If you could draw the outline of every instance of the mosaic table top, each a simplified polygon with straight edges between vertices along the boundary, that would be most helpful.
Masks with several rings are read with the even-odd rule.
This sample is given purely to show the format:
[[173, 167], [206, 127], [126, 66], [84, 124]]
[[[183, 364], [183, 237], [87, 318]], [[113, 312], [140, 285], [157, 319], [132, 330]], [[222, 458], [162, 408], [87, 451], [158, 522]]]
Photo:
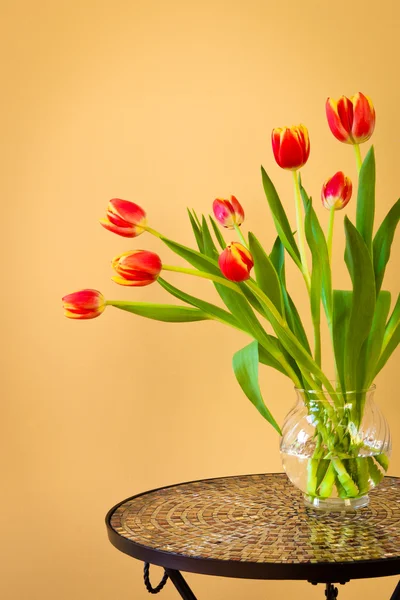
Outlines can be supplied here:
[[[166, 566], [162, 560], [150, 560], [156, 553], [189, 559], [235, 563], [239, 567], [243, 564], [303, 565], [317, 563], [356, 563], [360, 561], [394, 561], [400, 567], [400, 478], [386, 477], [379, 487], [371, 492], [369, 506], [354, 512], [326, 513], [305, 507], [301, 493], [292, 485], [284, 474], [237, 476], [192, 482], [148, 492], [125, 501], [109, 513], [108, 524], [114, 534], [128, 543], [119, 549], [138, 558]], [[131, 551], [133, 547], [146, 549], [149, 553]]]

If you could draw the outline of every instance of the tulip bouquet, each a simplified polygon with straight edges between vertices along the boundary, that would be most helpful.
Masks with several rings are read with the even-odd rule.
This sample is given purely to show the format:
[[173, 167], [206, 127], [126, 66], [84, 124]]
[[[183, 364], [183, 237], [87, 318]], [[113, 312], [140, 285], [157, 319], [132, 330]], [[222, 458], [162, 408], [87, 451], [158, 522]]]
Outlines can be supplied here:
[[[352, 195], [352, 181], [339, 171], [322, 185], [321, 197], [323, 207], [329, 211], [329, 225], [325, 236], [312, 200], [306, 191], [299, 173], [309, 158], [310, 146], [308, 132], [304, 125], [274, 129], [272, 133], [272, 150], [279, 167], [292, 173], [297, 224], [290, 224], [283, 205], [267, 172], [262, 167], [262, 183], [277, 232], [277, 238], [268, 250], [264, 249], [254, 233], [242, 234], [245, 212], [236, 197], [218, 198], [213, 203], [213, 216], [199, 218], [193, 210], [187, 210], [198, 250], [190, 248], [170, 239], [148, 225], [145, 211], [134, 202], [113, 198], [109, 203], [105, 219], [100, 221], [104, 228], [123, 237], [134, 238], [145, 232], [159, 238], [172, 251], [185, 259], [190, 266], [184, 267], [163, 264], [159, 256], [152, 251], [135, 249], [116, 256], [111, 263], [116, 273], [112, 280], [123, 286], [144, 286], [156, 282], [184, 305], [105, 300], [99, 291], [86, 289], [63, 297], [65, 316], [75, 319], [89, 319], [99, 316], [109, 305], [144, 317], [168, 322], [217, 321], [241, 331], [253, 340], [233, 356], [233, 369], [241, 388], [265, 419], [281, 434], [281, 429], [264, 402], [258, 380], [258, 363], [272, 367], [291, 379], [297, 389], [303, 392], [305, 405], [315, 425], [312, 456], [307, 464], [307, 492], [312, 497], [327, 497], [335, 493], [342, 498], [357, 498], [366, 492], [370, 483], [378, 484], [388, 466], [387, 453], [369, 452], [368, 461], [364, 460], [367, 443], [359, 434], [364, 412], [366, 392], [397, 346], [400, 335], [400, 299], [391, 307], [391, 294], [381, 289], [400, 212], [400, 200], [393, 206], [374, 235], [375, 171], [374, 150], [371, 146], [363, 161], [359, 146], [371, 137], [375, 124], [375, 110], [369, 98], [358, 92], [353, 98], [328, 99], [326, 103], [327, 120], [332, 133], [339, 141], [353, 146], [359, 174], [355, 225], [345, 216], [344, 225], [346, 239], [345, 260], [352, 282], [352, 290], [336, 290], [332, 285], [331, 262], [335, 212], [345, 208]], [[309, 299], [313, 328], [313, 340], [310, 344], [299, 313], [291, 297], [285, 275], [285, 262], [288, 256], [301, 272]], [[171, 284], [163, 277], [170, 271], [211, 280], [225, 307], [202, 300]], [[322, 367], [321, 336], [321, 319], [324, 314], [327, 321], [334, 356], [336, 379], [332, 384]], [[226, 242], [219, 225], [237, 235], [237, 240]]]

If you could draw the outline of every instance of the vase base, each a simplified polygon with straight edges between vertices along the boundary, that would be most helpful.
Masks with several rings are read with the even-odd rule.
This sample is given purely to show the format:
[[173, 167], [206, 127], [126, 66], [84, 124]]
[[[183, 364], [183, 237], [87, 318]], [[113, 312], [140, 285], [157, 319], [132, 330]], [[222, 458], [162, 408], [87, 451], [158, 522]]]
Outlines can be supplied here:
[[365, 507], [369, 504], [369, 499], [368, 495], [356, 498], [349, 498], [345, 499], [341, 498], [318, 498], [304, 494], [304, 501], [306, 506], [314, 509], [329, 512], [353, 511]]

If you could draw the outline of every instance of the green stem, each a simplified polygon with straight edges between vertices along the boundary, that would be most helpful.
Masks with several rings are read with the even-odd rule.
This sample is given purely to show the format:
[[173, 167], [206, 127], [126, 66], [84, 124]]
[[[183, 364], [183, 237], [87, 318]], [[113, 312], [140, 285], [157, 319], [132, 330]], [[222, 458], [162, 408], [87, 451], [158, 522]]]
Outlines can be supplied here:
[[295, 192], [295, 197], [296, 217], [298, 237], [299, 248], [301, 260], [303, 277], [304, 277], [308, 292], [310, 292], [311, 282], [310, 275], [307, 264], [306, 249], [306, 242], [304, 226], [304, 220], [302, 216], [302, 205], [301, 194], [297, 171], [293, 171], [293, 176]]
[[354, 144], [353, 146], [354, 148], [356, 159], [358, 173], [359, 173], [362, 165], [362, 158], [359, 144]]
[[332, 251], [333, 232], [334, 226], [335, 208], [333, 205], [330, 210], [329, 223], [328, 227], [327, 240], [327, 246], [328, 250], [329, 262], [331, 265]]
[[235, 223], [234, 226], [234, 228], [237, 234], [240, 239], [242, 244], [247, 248], [248, 248], [248, 244], [245, 239], [241, 231], [239, 226]]
[[142, 229], [158, 238], [163, 238], [164, 236], [160, 233], [154, 229], [148, 226], [143, 226]]
[[198, 269], [191, 269], [187, 268], [168, 265], [163, 265], [161, 269], [168, 271], [182, 273], [191, 275], [210, 280], [225, 286], [244, 296], [243, 292], [240, 289], [237, 284], [225, 278], [215, 275], [197, 270]]

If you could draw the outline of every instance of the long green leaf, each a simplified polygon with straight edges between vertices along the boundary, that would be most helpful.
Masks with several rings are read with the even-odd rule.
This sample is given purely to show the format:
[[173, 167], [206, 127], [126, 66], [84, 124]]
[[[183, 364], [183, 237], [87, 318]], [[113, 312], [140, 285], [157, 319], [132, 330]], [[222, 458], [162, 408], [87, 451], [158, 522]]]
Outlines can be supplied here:
[[140, 302], [118, 301], [108, 301], [108, 304], [125, 311], [144, 317], [155, 320], [166, 322], [190, 322], [206, 320], [211, 318], [208, 314], [196, 308], [164, 304], [155, 304]]
[[224, 250], [226, 246], [227, 245], [221, 232], [219, 229], [217, 224], [213, 218], [209, 214], [209, 218], [215, 234], [217, 240], [222, 250]]
[[382, 351], [375, 370], [374, 377], [380, 372], [400, 342], [400, 296], [399, 294], [397, 301], [390, 318], [386, 326], [382, 347]]
[[285, 256], [284, 247], [278, 235], [270, 255], [271, 262], [272, 262], [278, 275], [281, 286], [283, 300], [287, 322], [291, 330], [296, 336], [308, 353], [311, 354], [311, 350], [304, 327], [297, 309], [286, 288], [285, 265]]
[[373, 319], [375, 307], [375, 281], [372, 261], [366, 245], [360, 234], [347, 217], [345, 217], [346, 249], [345, 259], [353, 282], [352, 307], [348, 325], [344, 363], [346, 368], [345, 379], [347, 391], [356, 389], [357, 383], [357, 369], [362, 347], [369, 334]]
[[383, 221], [376, 234], [373, 241], [373, 258], [377, 295], [382, 284], [387, 264], [390, 258], [391, 248], [397, 226], [400, 219], [400, 198], [390, 210]]
[[263, 167], [261, 167], [262, 173], [262, 178], [264, 189], [278, 234], [284, 246], [296, 264], [300, 269], [302, 268], [300, 254], [288, 220], [285, 211], [274, 186], [272, 182]]
[[349, 321], [351, 312], [352, 302], [352, 291], [342, 290], [333, 290], [333, 340], [335, 359], [338, 372], [337, 374], [342, 388], [345, 391], [345, 348]]
[[159, 277], [157, 281], [168, 293], [201, 310], [212, 318], [229, 325], [238, 329], [242, 329], [236, 318], [228, 312], [217, 306], [207, 302], [185, 293], [160, 277]]
[[174, 252], [183, 258], [193, 266], [202, 271], [216, 275], [221, 275], [221, 273], [217, 262], [199, 252], [164, 237], [159, 238]]
[[207, 256], [211, 258], [217, 262], [218, 260], [218, 252], [215, 245], [210, 232], [208, 225], [203, 214], [202, 219], [202, 232], [204, 248], [204, 252]]
[[380, 291], [377, 298], [375, 312], [370, 333], [366, 343], [365, 355], [366, 359], [363, 365], [359, 365], [359, 389], [366, 389], [371, 385], [373, 376], [382, 350], [386, 324], [390, 308], [391, 300], [391, 294], [387, 291]]
[[356, 227], [364, 241], [369, 252], [372, 256], [372, 240], [375, 206], [375, 179], [376, 175], [374, 147], [371, 146], [364, 160], [360, 170], [359, 179], [357, 202]]
[[312, 201], [306, 194], [304, 188], [301, 188], [301, 192], [308, 200], [305, 215], [305, 231], [308, 244], [312, 253], [313, 271], [315, 266], [319, 272], [318, 277], [318, 281], [320, 278], [320, 293], [327, 315], [332, 314], [332, 287], [331, 272], [328, 249], [324, 233], [318, 219], [318, 217], [312, 205]]
[[249, 248], [253, 258], [257, 284], [273, 303], [281, 315], [284, 315], [284, 310], [281, 286], [277, 273], [271, 260], [253, 233], [249, 232]]
[[204, 246], [201, 231], [194, 217], [188, 207], [188, 209], [187, 210], [193, 231], [199, 251], [202, 253], [204, 252]]
[[258, 343], [255, 341], [234, 354], [233, 359], [233, 369], [238, 382], [243, 391], [260, 413], [276, 430], [282, 436], [281, 429], [272, 415], [266, 406], [260, 390], [258, 376], [258, 368], [259, 358]]

